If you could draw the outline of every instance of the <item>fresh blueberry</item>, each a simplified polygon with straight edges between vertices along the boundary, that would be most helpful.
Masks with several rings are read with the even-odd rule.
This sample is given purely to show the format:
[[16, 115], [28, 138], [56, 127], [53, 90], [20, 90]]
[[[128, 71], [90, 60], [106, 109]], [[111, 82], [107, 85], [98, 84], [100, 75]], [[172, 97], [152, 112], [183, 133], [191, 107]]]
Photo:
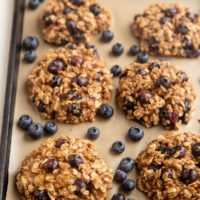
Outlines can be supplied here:
[[98, 111], [98, 114], [101, 118], [108, 119], [112, 117], [114, 113], [114, 109], [112, 108], [113, 107], [107, 104], [103, 104], [103, 106], [102, 104]]
[[179, 24], [176, 28], [175, 33], [185, 35], [189, 32], [189, 30], [187, 26], [183, 24]]
[[158, 69], [160, 68], [160, 64], [156, 62], [151, 62], [153, 63], [150, 63], [148, 67], [149, 71], [151, 71], [155, 68], [159, 68]]
[[73, 104], [69, 104], [67, 107], [67, 112], [72, 114], [73, 116], [80, 117], [82, 114], [82, 108], [79, 104], [71, 103]]
[[136, 182], [134, 180], [130, 179], [126, 179], [121, 185], [121, 189], [125, 192], [127, 193], [130, 192], [135, 189], [136, 185]]
[[46, 133], [50, 135], [55, 134], [58, 130], [58, 128], [55, 122], [51, 121], [49, 121], [45, 123], [44, 127], [45, 133]]
[[40, 4], [41, 3], [40, 0], [29, 0], [29, 1], [28, 5], [29, 9], [33, 10], [37, 8], [38, 8], [38, 7]]
[[132, 45], [129, 50], [129, 54], [133, 56], [137, 55], [138, 54], [140, 49], [139, 48], [137, 45]]
[[170, 21], [170, 18], [168, 17], [161, 17], [159, 21], [161, 25], [163, 25], [169, 21]]
[[65, 144], [69, 142], [67, 140], [63, 138], [60, 138], [56, 140], [55, 145], [56, 148], [60, 148], [63, 144]]
[[39, 45], [39, 41], [36, 37], [32, 36], [27, 36], [23, 41], [23, 48], [26, 50], [35, 50]]
[[127, 177], [127, 173], [123, 171], [118, 169], [119, 170], [116, 170], [114, 177], [115, 181], [120, 182], [118, 183], [122, 183]]
[[42, 190], [36, 189], [35, 191], [34, 189], [33, 195], [35, 200], [51, 200], [49, 196], [47, 191], [46, 190]]
[[143, 52], [139, 52], [137, 56], [137, 62], [142, 63], [144, 63], [148, 61], [149, 57], [149, 55], [147, 53]]
[[123, 53], [124, 49], [123, 45], [119, 43], [117, 43], [112, 46], [112, 51], [113, 55], [118, 56], [119, 56]]
[[197, 144], [192, 145], [192, 154], [195, 156], [200, 156], [200, 143], [195, 143]]
[[76, 185], [76, 190], [74, 192], [75, 195], [79, 197], [82, 197], [82, 191], [81, 191], [84, 187], [86, 189], [87, 186], [85, 182], [82, 182], [84, 181], [80, 179], [76, 179], [74, 182], [74, 185]]
[[167, 89], [170, 88], [171, 84], [171, 81], [169, 77], [165, 76], [162, 76], [158, 78], [156, 84], [158, 87], [162, 87], [161, 86]]
[[125, 144], [123, 142], [119, 141], [115, 141], [112, 145], [112, 148], [111, 148], [113, 152], [117, 154], [121, 154], [125, 149]]
[[60, 76], [57, 75], [53, 76], [53, 77], [50, 82], [50, 85], [53, 87], [57, 87], [61, 85], [62, 84], [62, 80]]
[[114, 194], [111, 199], [112, 200], [125, 200], [125, 196], [123, 194], [119, 193], [118, 194]]
[[173, 8], [169, 8], [164, 11], [165, 15], [166, 16], [170, 18], [173, 18], [177, 13], [178, 12], [177, 9], [172, 7]]
[[80, 164], [83, 164], [84, 162], [83, 158], [79, 155], [73, 154], [68, 157], [68, 161], [71, 167], [74, 168], [78, 168]]
[[120, 66], [118, 65], [114, 65], [111, 69], [111, 74], [112, 72], [113, 76], [119, 76], [120, 75], [122, 71]]
[[152, 98], [152, 96], [150, 92], [148, 91], [141, 91], [138, 97], [138, 100], [142, 105], [145, 104], [149, 103]]
[[108, 30], [104, 31], [103, 31], [101, 35], [101, 41], [104, 42], [109, 42], [113, 39], [114, 35], [112, 31]]
[[57, 75], [59, 72], [60, 71], [62, 71], [65, 67], [66, 69], [66, 65], [62, 59], [56, 59], [52, 61], [49, 63], [49, 64], [47, 69], [49, 73]]
[[40, 138], [44, 135], [44, 130], [43, 126], [39, 123], [36, 123], [34, 122], [28, 127], [27, 131], [30, 136], [35, 139], [39, 139]]
[[155, 171], [159, 170], [160, 168], [161, 170], [162, 165], [159, 165], [155, 163], [151, 163], [148, 167], [148, 169]]
[[129, 172], [135, 167], [135, 160], [133, 160], [133, 159], [129, 157], [126, 157], [122, 159], [119, 164], [118, 169], [122, 170], [123, 171], [128, 173]]
[[89, 82], [88, 78], [84, 77], [80, 75], [76, 75], [78, 76], [75, 76], [73, 80], [78, 86], [82, 87], [86, 87], [89, 83]]
[[194, 169], [183, 169], [183, 171], [182, 171], [180, 179], [183, 183], [188, 184], [192, 183], [197, 180], [198, 176], [198, 172]]
[[80, 6], [84, 4], [85, 2], [85, 0], [70, 0], [72, 4], [76, 6]]
[[74, 66], [81, 65], [82, 65], [84, 61], [82, 57], [80, 56], [72, 56], [71, 59], [70, 63]]
[[51, 173], [56, 169], [58, 168], [58, 162], [55, 158], [51, 158], [47, 160], [44, 164], [45, 165], [43, 165], [47, 172]]
[[84, 46], [88, 49], [92, 49], [93, 50], [93, 54], [97, 56], [98, 57], [99, 56], [97, 47], [95, 45], [91, 45], [87, 44]]
[[92, 4], [93, 5], [90, 5], [89, 9], [91, 13], [92, 11], [93, 15], [98, 16], [101, 12], [101, 7], [97, 4]]
[[24, 55], [24, 61], [28, 63], [32, 63], [36, 60], [37, 56], [36, 52], [34, 51], [26, 51]]
[[97, 127], [92, 127], [88, 129], [87, 132], [87, 137], [92, 140], [94, 140], [98, 138], [100, 134], [100, 129], [96, 128]]
[[23, 129], [27, 129], [33, 122], [32, 118], [28, 115], [23, 115], [19, 118], [18, 122], [18, 126]]
[[142, 139], [144, 135], [144, 132], [142, 128], [135, 126], [136, 127], [131, 127], [128, 131], [128, 136], [132, 141], [136, 142]]
[[196, 14], [192, 14], [194, 13], [187, 12], [186, 15], [192, 22], [199, 16]]

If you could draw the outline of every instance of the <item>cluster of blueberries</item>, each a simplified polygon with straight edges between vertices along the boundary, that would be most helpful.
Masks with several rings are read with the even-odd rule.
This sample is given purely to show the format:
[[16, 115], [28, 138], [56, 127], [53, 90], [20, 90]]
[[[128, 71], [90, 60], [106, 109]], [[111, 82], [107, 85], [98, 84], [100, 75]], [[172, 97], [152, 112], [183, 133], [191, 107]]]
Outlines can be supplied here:
[[[132, 45], [129, 49], [128, 53], [132, 56], [136, 56], [137, 54], [137, 62], [143, 63], [147, 62], [148, 58], [149, 60], [149, 55], [147, 53], [143, 52], [141, 52], [139, 47], [136, 45]], [[120, 43], [115, 43], [112, 47], [112, 51], [111, 51], [114, 56], [119, 56], [123, 54], [124, 50], [124, 48], [122, 44]], [[108, 30], [103, 32], [102, 31], [101, 40], [103, 42], [110, 42], [114, 37], [114, 35], [112, 31]]]
[[[128, 178], [128, 173], [132, 171], [135, 166], [136, 161], [129, 157], [124, 157], [120, 162], [114, 176], [114, 180], [118, 183], [120, 184], [120, 188], [123, 192], [128, 193], [135, 189], [136, 185], [136, 182], [132, 179]], [[144, 132], [142, 128], [135, 126], [136, 127], [131, 127], [128, 131], [128, 138], [133, 141], [136, 142], [142, 139], [144, 135]], [[120, 141], [117, 141], [113, 143], [111, 149], [114, 153], [119, 154], [121, 154], [125, 149], [125, 145], [124, 143]], [[88, 129], [87, 133], [87, 137], [92, 140], [94, 140], [98, 138], [100, 134], [100, 129], [96, 127], [92, 127]], [[114, 194], [111, 200], [125, 200], [125, 196], [121, 193], [116, 193], [118, 194]], [[128, 200], [134, 200], [133, 198], [129, 198]]]
[[23, 41], [23, 45], [22, 43], [23, 48], [25, 51], [24, 57], [24, 61], [27, 63], [32, 63], [37, 59], [37, 55], [35, 50], [37, 49], [39, 45], [39, 41], [38, 38], [31, 36], [27, 36]]
[[[132, 171], [136, 164], [135, 160], [129, 157], [124, 157], [120, 162], [116, 171], [114, 175], [114, 180], [118, 183], [120, 184], [120, 188], [123, 192], [128, 193], [135, 189], [136, 185], [136, 182], [132, 179], [128, 178], [128, 173]], [[121, 193], [116, 193], [118, 194], [114, 194], [111, 200], [125, 200], [125, 196]], [[128, 200], [134, 200], [133, 198], [129, 198]]]
[[27, 132], [29, 136], [35, 139], [38, 139], [45, 135], [43, 134], [51, 135], [55, 134], [58, 130], [58, 128], [55, 122], [51, 121], [47, 121], [44, 126], [37, 122], [33, 122], [33, 119], [28, 115], [23, 115], [19, 118], [18, 122], [18, 126], [23, 129]]

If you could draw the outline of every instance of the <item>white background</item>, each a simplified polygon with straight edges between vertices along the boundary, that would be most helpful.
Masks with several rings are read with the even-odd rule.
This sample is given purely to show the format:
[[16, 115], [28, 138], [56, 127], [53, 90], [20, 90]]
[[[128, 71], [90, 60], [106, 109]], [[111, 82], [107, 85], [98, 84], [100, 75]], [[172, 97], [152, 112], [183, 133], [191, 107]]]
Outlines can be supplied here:
[[13, 14], [14, 0], [0, 0], [0, 128], [2, 122], [3, 112], [4, 98], [5, 92], [6, 78], [7, 74], [8, 58], [9, 51], [10, 45], [11, 31]]

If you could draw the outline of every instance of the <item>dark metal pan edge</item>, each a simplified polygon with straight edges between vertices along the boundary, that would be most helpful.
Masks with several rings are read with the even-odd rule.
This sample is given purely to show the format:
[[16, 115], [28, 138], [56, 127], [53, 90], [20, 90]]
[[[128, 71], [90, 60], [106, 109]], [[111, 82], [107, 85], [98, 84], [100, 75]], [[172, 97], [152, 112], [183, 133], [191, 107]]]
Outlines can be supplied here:
[[8, 66], [7, 75], [6, 87], [5, 96], [2, 126], [0, 144], [0, 200], [6, 199], [7, 186], [8, 182], [8, 171], [10, 155], [10, 151], [12, 135], [12, 130], [14, 113], [17, 85], [18, 73], [20, 57], [21, 39], [22, 36], [23, 22], [25, 6], [25, 0], [15, 0], [14, 12], [13, 17], [12, 34], [10, 44], [10, 49]]

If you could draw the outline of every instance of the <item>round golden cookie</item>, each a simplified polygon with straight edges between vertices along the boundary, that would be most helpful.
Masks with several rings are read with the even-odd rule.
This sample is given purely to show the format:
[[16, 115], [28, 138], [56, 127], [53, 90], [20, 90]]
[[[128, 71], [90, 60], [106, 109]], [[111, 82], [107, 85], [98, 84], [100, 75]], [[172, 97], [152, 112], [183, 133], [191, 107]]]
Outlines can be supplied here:
[[137, 159], [137, 164], [139, 171], [139, 175], [137, 181], [137, 185], [138, 189], [142, 191], [146, 194], [149, 199], [160, 200], [195, 200], [200, 199], [200, 136], [188, 132], [181, 134], [171, 132], [163, 136], [162, 135], [158, 136], [155, 140], [151, 142], [145, 150], [141, 153], [139, 155]]
[[124, 111], [128, 119], [135, 120], [141, 123], [147, 127], [155, 126], [160, 124], [167, 129], [178, 129], [181, 123], [188, 123], [191, 118], [192, 108], [193, 102], [195, 98], [195, 94], [191, 83], [188, 76], [184, 71], [180, 70], [173, 64], [167, 61], [150, 61], [144, 64], [138, 63], [134, 63], [129, 65], [125, 70], [120, 79], [120, 83], [117, 95], [117, 101], [118, 107]]
[[86, 200], [105, 200], [108, 192], [112, 185], [112, 170], [108, 167], [90, 142], [76, 138], [71, 138], [64, 136], [56, 138], [51, 138], [44, 142], [39, 148], [28, 155], [23, 162], [17, 174], [16, 183], [21, 199], [28, 200], [41, 200], [39, 199], [48, 200], [77, 200], [81, 199]]
[[149, 6], [142, 15], [136, 15], [133, 24], [133, 35], [140, 40], [140, 47], [142, 51], [148, 52], [153, 55], [171, 56], [182, 57], [198, 57], [200, 54], [200, 17], [198, 14], [194, 14], [190, 9], [179, 4], [158, 3]]
[[90, 42], [90, 38], [95, 35], [109, 28], [111, 24], [111, 16], [108, 10], [99, 4], [98, 0], [50, 0], [46, 7], [44, 11], [42, 22], [43, 26], [43, 32], [42, 30], [44, 40], [49, 43], [59, 46], [63, 46], [70, 42], [76, 43], [85, 42]]
[[28, 89], [30, 94], [30, 98], [36, 106], [44, 119], [54, 119], [57, 121], [67, 123], [77, 123], [85, 121], [91, 121], [95, 119], [97, 109], [103, 104], [107, 104], [111, 99], [113, 85], [112, 87], [112, 75], [104, 62], [98, 58], [96, 51], [93, 47], [81, 45], [77, 47], [76, 45], [72, 44], [65, 48], [58, 48], [47, 53], [39, 62], [28, 77]]

